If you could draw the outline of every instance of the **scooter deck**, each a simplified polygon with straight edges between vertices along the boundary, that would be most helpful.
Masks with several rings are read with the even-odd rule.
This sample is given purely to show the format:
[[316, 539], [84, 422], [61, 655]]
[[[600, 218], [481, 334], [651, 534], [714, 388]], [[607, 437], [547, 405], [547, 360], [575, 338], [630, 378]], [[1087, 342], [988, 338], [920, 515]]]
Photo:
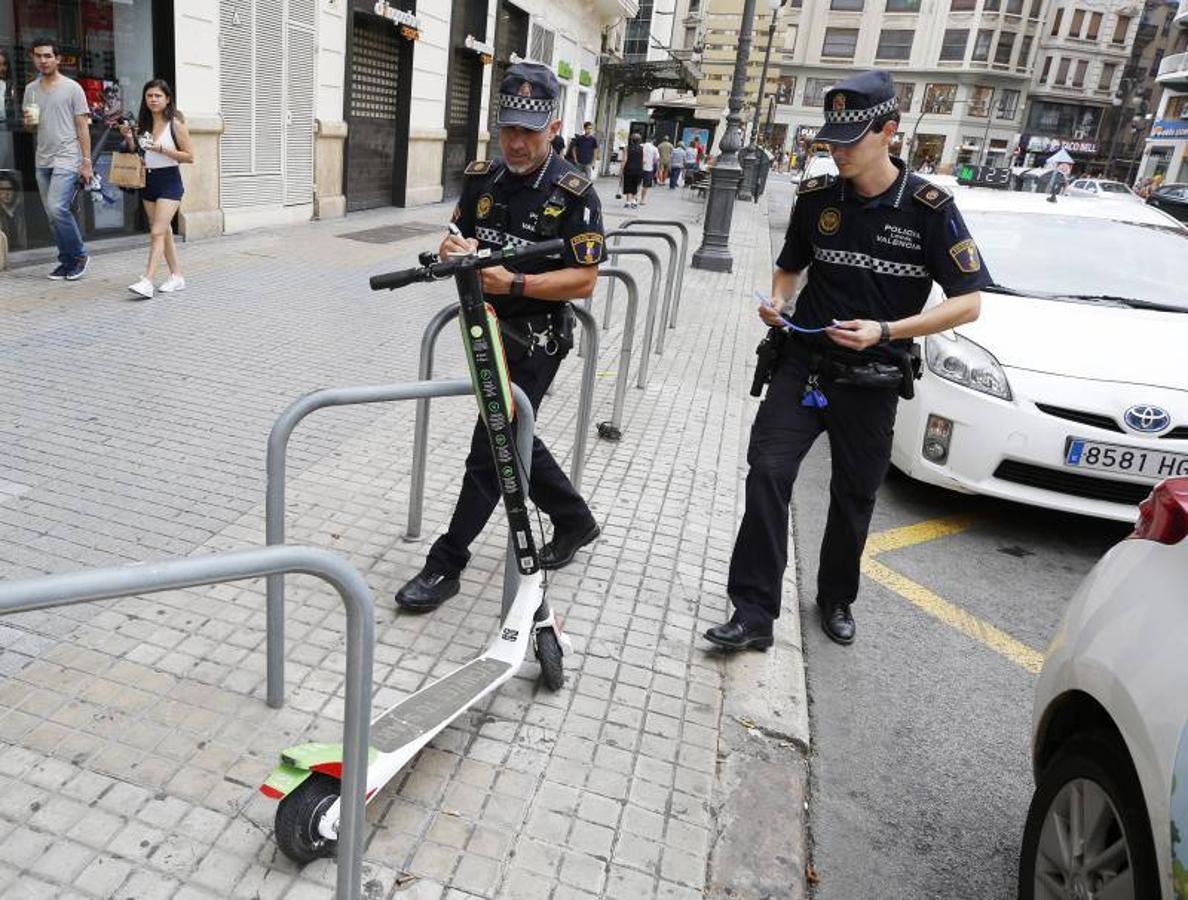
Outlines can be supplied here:
[[415, 742], [426, 734], [437, 731], [443, 723], [448, 723], [487, 691], [513, 668], [510, 663], [497, 659], [479, 657], [438, 681], [424, 688], [390, 709], [371, 724], [371, 746], [384, 753], [392, 753]]

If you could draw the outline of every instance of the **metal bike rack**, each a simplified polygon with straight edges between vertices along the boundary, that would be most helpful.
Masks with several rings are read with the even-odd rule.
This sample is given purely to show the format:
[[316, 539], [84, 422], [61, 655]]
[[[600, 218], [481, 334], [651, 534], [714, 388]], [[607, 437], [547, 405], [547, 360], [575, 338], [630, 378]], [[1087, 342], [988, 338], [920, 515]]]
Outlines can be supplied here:
[[[655, 330], [655, 321], [660, 290], [661, 265], [659, 255], [654, 251], [646, 248], [626, 247], [611, 247], [606, 250], [606, 256], [623, 255], [645, 255], [652, 263], [652, 274], [650, 291], [645, 316], [645, 326], [638, 370], [637, 387], [642, 389], [645, 385], [648, 375], [650, 357]], [[608, 319], [611, 306], [608, 301], [606, 315]], [[604, 319], [604, 330], [610, 324]]]
[[[595, 319], [587, 310], [575, 304], [570, 304], [582, 325], [582, 339], [583, 345], [588, 337], [594, 350], [585, 360], [579, 398], [577, 422], [575, 430], [574, 457], [571, 469], [570, 479], [576, 490], [579, 486], [584, 463], [585, 431], [592, 415], [594, 383], [597, 373], [598, 332]], [[418, 399], [415, 412], [413, 455], [408, 518], [405, 541], [415, 541], [421, 537], [430, 412], [428, 398]], [[430, 320], [423, 332], [417, 378], [423, 381], [431, 380], [433, 374], [436, 340], [446, 324], [457, 317], [459, 309], [456, 303], [439, 310]]]
[[0, 584], [0, 613], [11, 613], [97, 601], [289, 573], [311, 574], [331, 584], [341, 596], [347, 616], [341, 826], [338, 840], [337, 900], [360, 900], [365, 797], [368, 750], [370, 693], [373, 679], [374, 605], [370, 589], [357, 570], [338, 555], [322, 549], [299, 546], [276, 546], [25, 579]]
[[[470, 379], [458, 379], [317, 390], [298, 398], [276, 420], [269, 434], [266, 457], [265, 541], [268, 546], [283, 544], [285, 539], [285, 519], [286, 457], [289, 438], [299, 422], [315, 410], [329, 407], [409, 400], [427, 403], [432, 397], [473, 396], [474, 388]], [[271, 708], [283, 707], [285, 690], [284, 671], [284, 574], [271, 574], [266, 581], [266, 640], [267, 702]], [[526, 395], [517, 385], [511, 385], [521, 426], [517, 429], [520, 457], [526, 467], [530, 467], [535, 423], [534, 412]], [[509, 547], [509, 559], [504, 571], [504, 605], [508, 604], [518, 588], [519, 574]]]
[[[658, 231], [640, 231], [628, 232], [621, 230], [615, 230], [606, 233], [608, 253], [616, 250], [623, 236], [664, 239], [669, 248], [668, 276], [665, 287], [665, 293], [661, 318], [662, 322], [669, 322], [677, 269], [677, 241], [670, 233]], [[655, 352], [658, 356], [663, 353], [666, 328], [660, 327], [656, 336]], [[608, 315], [614, 296], [613, 284], [608, 288], [607, 299]], [[669, 323], [668, 328], [674, 327]]]
[[[630, 359], [633, 347], [633, 338], [638, 305], [638, 290], [634, 277], [624, 269], [613, 267], [600, 267], [597, 277], [621, 280], [625, 284], [628, 296], [628, 310], [618, 361], [612, 418], [607, 422], [598, 423], [597, 428], [600, 437], [613, 441], [619, 441], [622, 437], [621, 425], [629, 373]], [[587, 308], [592, 307], [593, 295], [585, 300]], [[591, 354], [590, 359], [596, 360], [595, 354]], [[584, 452], [584, 433], [582, 448]], [[610, 294], [608, 289], [608, 304]], [[575, 466], [579, 463], [575, 459]]]
[[681, 242], [679, 262], [677, 269], [677, 279], [675, 289], [675, 299], [671, 311], [671, 317], [667, 326], [675, 329], [680, 301], [683, 294], [683, 276], [688, 258], [689, 236], [689, 228], [685, 223], [677, 220], [668, 220], [649, 218], [631, 218], [619, 224], [619, 230], [625, 230], [637, 225], [665, 226], [678, 228], [681, 233]]

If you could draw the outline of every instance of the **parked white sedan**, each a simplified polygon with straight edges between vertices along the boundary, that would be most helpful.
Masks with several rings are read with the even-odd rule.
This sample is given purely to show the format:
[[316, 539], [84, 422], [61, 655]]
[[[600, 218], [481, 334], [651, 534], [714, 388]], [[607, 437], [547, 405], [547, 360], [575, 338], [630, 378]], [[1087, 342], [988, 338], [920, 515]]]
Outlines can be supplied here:
[[1036, 787], [1026, 822], [1020, 857], [1019, 900], [1107, 900], [1188, 900], [1188, 665], [1183, 643], [1188, 630], [1188, 478], [1163, 482], [1145, 503], [1134, 534], [1110, 550], [1090, 573], [1070, 603], [1049, 650], [1037, 687], [1033, 718], [1032, 756]]
[[[1159, 479], [1188, 474], [1188, 275], [1188, 229], [1162, 212], [1131, 202], [1064, 197], [1052, 204], [1041, 194], [958, 187], [955, 197], [997, 286], [985, 292], [979, 320], [924, 340], [925, 369], [913, 400], [899, 404], [892, 463], [912, 478], [953, 489], [1088, 515], [1133, 521], [1137, 505]], [[943, 299], [936, 289], [929, 304]]]
[[1066, 192], [1069, 196], [1081, 196], [1093, 198], [1123, 199], [1142, 203], [1143, 199], [1133, 192], [1128, 186], [1121, 182], [1102, 179], [1082, 179], [1073, 179], [1069, 185]]

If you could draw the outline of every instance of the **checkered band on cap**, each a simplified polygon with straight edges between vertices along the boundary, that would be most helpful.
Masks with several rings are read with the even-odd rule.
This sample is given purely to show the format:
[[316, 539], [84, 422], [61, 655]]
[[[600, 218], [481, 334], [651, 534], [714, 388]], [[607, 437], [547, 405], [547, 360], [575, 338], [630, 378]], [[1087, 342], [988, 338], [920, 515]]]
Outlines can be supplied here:
[[825, 110], [825, 124], [846, 124], [866, 122], [895, 111], [898, 107], [897, 97], [892, 97], [870, 108], [858, 109]]
[[546, 99], [504, 94], [500, 94], [500, 107], [504, 109], [510, 109], [538, 113], [554, 113], [557, 109], [557, 101], [552, 99]]

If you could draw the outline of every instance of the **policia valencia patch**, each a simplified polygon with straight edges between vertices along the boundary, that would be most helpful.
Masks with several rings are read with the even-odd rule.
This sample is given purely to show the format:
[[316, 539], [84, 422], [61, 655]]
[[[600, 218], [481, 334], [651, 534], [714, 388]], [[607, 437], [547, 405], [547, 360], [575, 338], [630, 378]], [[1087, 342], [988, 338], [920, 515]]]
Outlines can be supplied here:
[[967, 238], [949, 248], [949, 253], [961, 272], [967, 274], [978, 272], [981, 268], [980, 259], [976, 245], [973, 240]]
[[576, 261], [581, 264], [586, 265], [598, 264], [601, 256], [601, 250], [604, 240], [602, 234], [595, 232], [587, 232], [575, 236], [570, 239]]

